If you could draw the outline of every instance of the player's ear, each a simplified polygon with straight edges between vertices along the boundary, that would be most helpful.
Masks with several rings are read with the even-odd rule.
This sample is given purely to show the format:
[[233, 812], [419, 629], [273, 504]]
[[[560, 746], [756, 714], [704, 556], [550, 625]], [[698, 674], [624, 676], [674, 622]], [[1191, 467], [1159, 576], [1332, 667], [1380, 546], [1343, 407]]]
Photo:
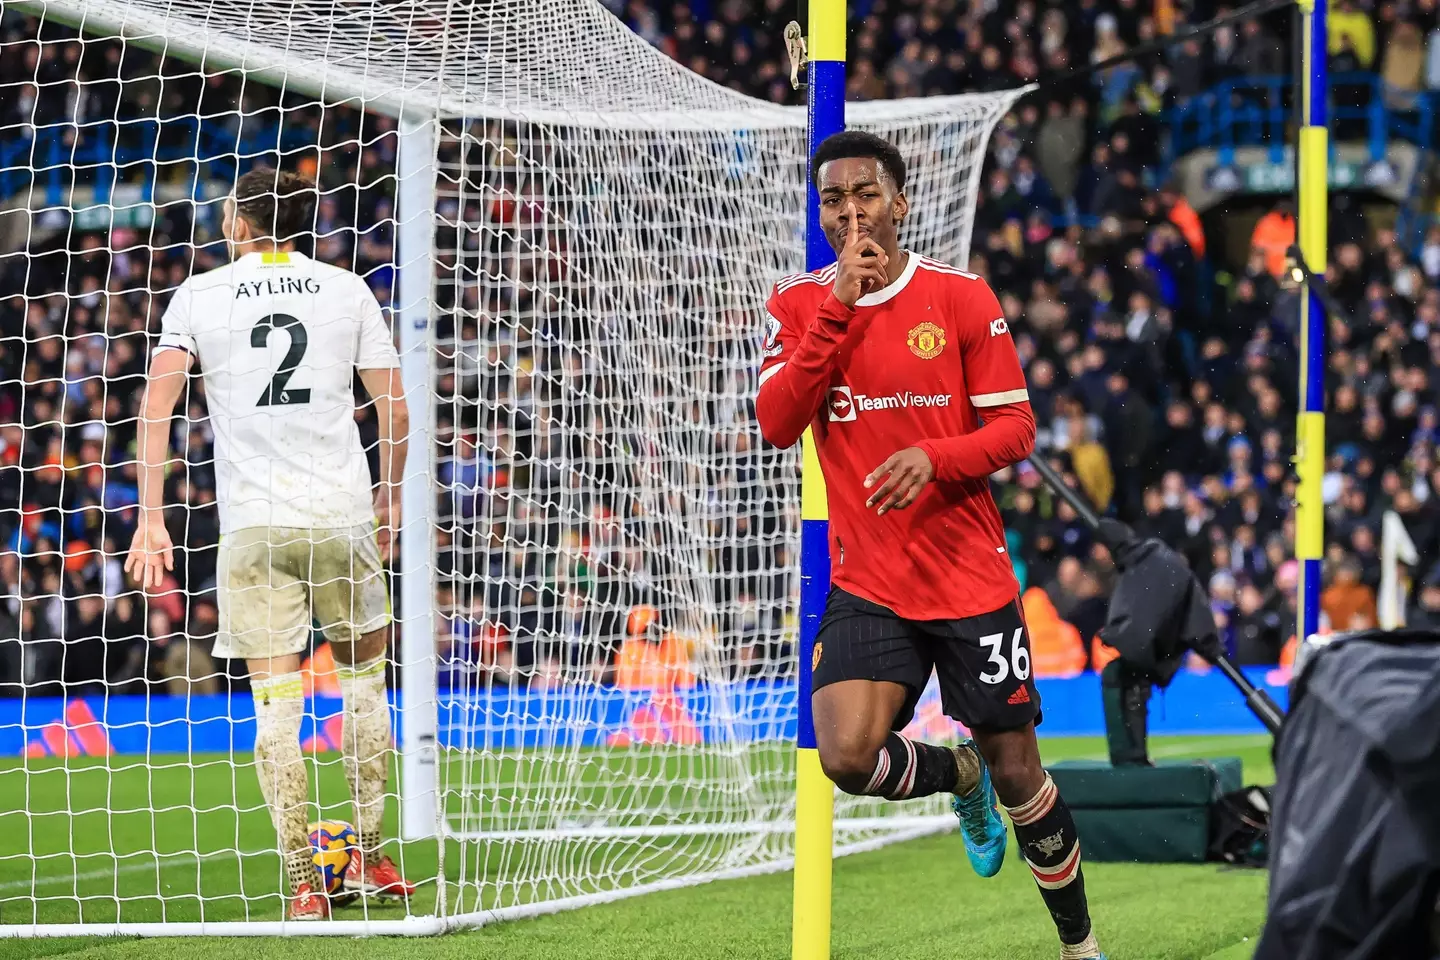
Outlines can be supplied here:
[[908, 216], [909, 205], [908, 199], [903, 191], [897, 193], [892, 203], [892, 216], [894, 223], [899, 224]]

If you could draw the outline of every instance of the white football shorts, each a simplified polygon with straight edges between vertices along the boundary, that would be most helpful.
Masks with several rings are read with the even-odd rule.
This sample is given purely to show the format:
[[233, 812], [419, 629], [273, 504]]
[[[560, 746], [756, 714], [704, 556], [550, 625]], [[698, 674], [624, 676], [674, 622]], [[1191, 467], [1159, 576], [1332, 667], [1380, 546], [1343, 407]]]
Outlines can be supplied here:
[[313, 621], [331, 643], [348, 643], [387, 625], [391, 619], [388, 587], [373, 525], [350, 528], [305, 530], [292, 528], [252, 527], [226, 534], [219, 543], [217, 563], [219, 629], [213, 655], [220, 658], [262, 659], [300, 653], [307, 648]]

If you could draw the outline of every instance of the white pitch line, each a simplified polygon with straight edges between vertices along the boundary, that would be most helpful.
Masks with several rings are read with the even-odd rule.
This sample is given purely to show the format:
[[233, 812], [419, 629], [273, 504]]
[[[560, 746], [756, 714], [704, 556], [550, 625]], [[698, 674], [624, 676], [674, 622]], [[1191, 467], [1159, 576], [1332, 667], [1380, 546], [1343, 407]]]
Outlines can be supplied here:
[[190, 858], [183, 862], [169, 863], [153, 860], [149, 862], [118, 865], [108, 870], [97, 870], [67, 875], [51, 875], [0, 883], [0, 892], [13, 890], [34, 889], [45, 886], [70, 885], [84, 881], [103, 879], [123, 874], [143, 873], [171, 869], [182, 866], [193, 866], [197, 861], [202, 862], [236, 859], [239, 855], [237, 851], [218, 851], [201, 855], [190, 853], [164, 854], [161, 858]]

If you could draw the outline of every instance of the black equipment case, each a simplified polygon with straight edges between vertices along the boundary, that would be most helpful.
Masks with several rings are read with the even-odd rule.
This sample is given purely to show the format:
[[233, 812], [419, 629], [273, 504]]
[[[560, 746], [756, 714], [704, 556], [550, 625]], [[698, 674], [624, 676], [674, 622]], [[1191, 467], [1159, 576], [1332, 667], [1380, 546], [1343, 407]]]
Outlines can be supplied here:
[[1440, 634], [1417, 631], [1367, 631], [1310, 643], [1302, 650], [1289, 712], [1276, 745], [1277, 786], [1274, 793], [1270, 853], [1271, 880], [1268, 917], [1254, 960], [1427, 960], [1436, 954], [1431, 933], [1440, 878]]

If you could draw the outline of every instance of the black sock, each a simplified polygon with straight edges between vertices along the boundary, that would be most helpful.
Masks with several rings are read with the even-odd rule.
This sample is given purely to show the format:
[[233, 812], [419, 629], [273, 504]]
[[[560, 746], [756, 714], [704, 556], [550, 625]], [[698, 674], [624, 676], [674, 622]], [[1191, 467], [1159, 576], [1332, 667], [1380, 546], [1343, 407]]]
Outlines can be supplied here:
[[1078, 836], [1072, 815], [1047, 773], [1043, 786], [1030, 801], [1008, 810], [1015, 828], [1017, 840], [1055, 923], [1062, 943], [1075, 944], [1084, 941], [1091, 931], [1078, 843]]
[[869, 783], [860, 794], [898, 800], [923, 797], [953, 790], [958, 778], [957, 764], [954, 752], [949, 748], [912, 741], [891, 731], [877, 759], [877, 765]]

